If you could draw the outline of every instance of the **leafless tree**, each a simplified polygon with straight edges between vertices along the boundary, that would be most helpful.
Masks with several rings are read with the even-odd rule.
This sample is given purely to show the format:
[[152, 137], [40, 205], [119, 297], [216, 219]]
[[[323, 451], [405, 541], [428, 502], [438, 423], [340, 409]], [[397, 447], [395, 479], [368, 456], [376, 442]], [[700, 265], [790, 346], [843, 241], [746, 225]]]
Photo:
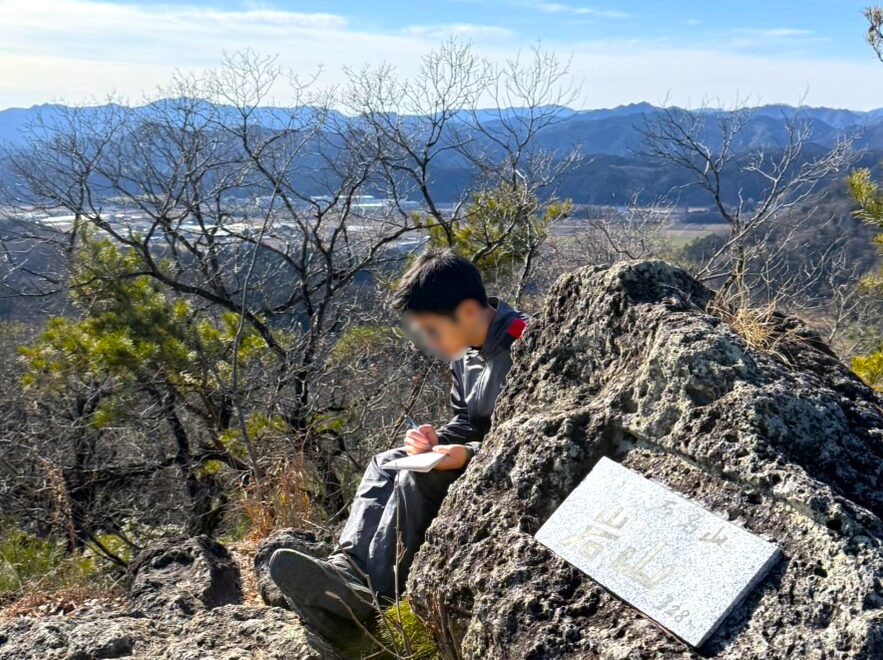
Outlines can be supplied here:
[[[400, 81], [389, 68], [350, 72], [347, 86], [325, 89], [316, 76], [301, 78], [281, 69], [274, 58], [245, 53], [229, 57], [220, 68], [201, 75], [178, 76], [154, 99], [136, 108], [121, 102], [66, 110], [30, 126], [27, 147], [5, 154], [13, 175], [2, 184], [6, 286], [19, 297], [63, 302], [83, 280], [71, 277], [71, 263], [92, 240], [106, 239], [135, 258], [135, 267], [119, 277], [148, 279], [169, 302], [186, 301], [190, 326], [209, 319], [223, 331], [226, 315], [235, 319], [232, 342], [219, 357], [192, 339], [198, 382], [182, 385], [160, 369], [138, 374], [136, 382], [70, 380], [56, 398], [30, 402], [39, 418], [30, 416], [26, 440], [63, 478], [65, 497], [84, 496], [70, 509], [78, 539], [95, 544], [101, 529], [126, 536], [122, 522], [135, 517], [161, 526], [181, 522], [143, 513], [167, 510], [141, 502], [125, 509], [108, 505], [108, 495], [132, 483], [167, 484], [169, 510], [175, 492], [188, 494], [194, 531], [215, 530], [228, 497], [240, 486], [259, 499], [272, 496], [278, 465], [295, 466], [314, 515], [332, 520], [344, 510], [350, 482], [370, 453], [398, 442], [405, 414], [438, 420], [449, 388], [444, 368], [412, 349], [384, 307], [384, 292], [410, 254], [437, 231], [454, 240], [478, 194], [505, 184], [525, 210], [477, 248], [483, 258], [510, 248], [512, 235], [524, 242], [520, 288], [523, 292], [544, 234], [533, 231], [559, 174], [576, 156], [543, 152], [535, 145], [539, 132], [563, 118], [562, 103], [571, 98], [565, 65], [543, 51], [496, 68], [459, 43], [450, 43], [426, 57], [419, 77]], [[98, 429], [94, 411], [110, 397], [129, 397], [124, 426]], [[440, 173], [450, 168], [468, 171], [454, 194], [437, 188]], [[245, 364], [239, 357], [257, 340], [261, 358]], [[283, 85], [290, 91], [284, 108], [272, 104]], [[515, 105], [519, 108], [480, 110], [481, 103]], [[46, 454], [42, 449], [54, 443], [59, 451]]]
[[621, 210], [611, 208], [601, 210], [587, 220], [587, 231], [577, 237], [577, 242], [586, 255], [590, 255], [591, 263], [612, 263], [625, 259], [663, 258], [667, 251], [667, 235], [673, 223], [672, 218], [675, 211], [674, 205], [666, 200], [657, 200], [651, 203], [642, 203], [639, 192], [630, 196], [628, 205]]
[[[765, 240], [776, 224], [792, 210], [800, 207], [813, 197], [823, 183], [830, 180], [850, 163], [852, 158], [851, 141], [848, 137], [839, 138], [834, 147], [817, 155], [810, 147], [812, 133], [810, 124], [800, 111], [783, 115], [784, 137], [773, 146], [760, 146], [745, 150], [753, 112], [743, 108], [728, 111], [703, 108], [695, 111], [666, 107], [646, 121], [642, 131], [645, 142], [640, 152], [645, 156], [684, 170], [692, 176], [688, 187], [697, 187], [706, 193], [709, 202], [728, 226], [729, 233], [696, 273], [701, 279], [720, 282], [723, 291], [733, 287], [744, 288], [746, 282], [773, 263], [775, 248]], [[757, 191], [751, 199], [746, 194], [745, 189], [749, 184]]]
[[863, 12], [869, 23], [867, 39], [869, 43], [874, 50], [880, 60], [883, 61], [883, 8], [875, 6], [868, 8]]
[[[419, 202], [424, 209], [422, 224], [443, 245], [460, 248], [459, 229], [474, 224], [467, 215], [478, 197], [501, 194], [506, 212], [488, 219], [496, 231], [478, 231], [469, 255], [477, 263], [497, 258], [518, 244], [521, 263], [512, 296], [517, 299], [523, 294], [537, 251], [545, 236], [542, 227], [548, 208], [557, 202], [555, 187], [562, 175], [580, 160], [578, 145], [562, 153], [545, 150], [537, 144], [538, 135], [568, 117], [567, 107], [579, 94], [571, 79], [568, 63], [537, 47], [498, 66], [477, 56], [468, 45], [452, 41], [425, 57], [414, 79], [402, 79], [388, 66], [351, 71], [344, 95], [347, 111], [359, 117], [382, 173], [389, 197], [401, 201]], [[469, 180], [456, 191], [456, 202], [443, 204], [438, 200], [446, 194], [434, 177], [438, 171], [470, 172]], [[402, 216], [412, 215], [414, 210], [399, 203], [398, 210]]]

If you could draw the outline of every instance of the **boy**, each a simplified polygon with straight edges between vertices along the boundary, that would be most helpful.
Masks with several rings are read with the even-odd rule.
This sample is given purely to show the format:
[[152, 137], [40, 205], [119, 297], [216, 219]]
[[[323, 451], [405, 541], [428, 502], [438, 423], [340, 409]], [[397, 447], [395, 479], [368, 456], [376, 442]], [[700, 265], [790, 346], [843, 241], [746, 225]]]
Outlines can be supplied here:
[[[423, 347], [451, 361], [453, 419], [438, 429], [427, 423], [406, 432], [403, 446], [375, 455], [364, 474], [335, 552], [326, 559], [316, 559], [288, 548], [275, 551], [269, 566], [273, 579], [298, 612], [328, 638], [342, 641], [358, 630], [352, 618], [366, 621], [376, 614], [374, 598], [384, 605], [402, 592], [411, 563], [451, 483], [462, 474], [488, 430], [494, 405], [511, 365], [510, 347], [523, 331], [527, 317], [495, 298], [488, 298], [479, 271], [472, 263], [450, 251], [431, 251], [421, 255], [406, 272], [393, 299], [393, 308], [403, 315], [405, 325]], [[397, 472], [383, 466], [393, 459], [429, 451], [445, 454], [444, 460], [429, 473]]]

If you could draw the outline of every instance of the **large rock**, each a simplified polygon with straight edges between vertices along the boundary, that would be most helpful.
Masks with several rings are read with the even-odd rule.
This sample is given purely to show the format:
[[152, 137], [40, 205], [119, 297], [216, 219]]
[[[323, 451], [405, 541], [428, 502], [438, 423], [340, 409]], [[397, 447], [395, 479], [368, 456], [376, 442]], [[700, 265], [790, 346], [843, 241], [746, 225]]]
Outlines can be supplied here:
[[131, 565], [132, 581], [128, 603], [115, 607], [101, 605], [80, 607], [71, 614], [40, 617], [22, 617], [0, 623], [0, 660], [90, 660], [102, 658], [165, 658], [179, 660], [242, 660], [249, 658], [323, 660], [339, 660], [341, 655], [335, 648], [307, 626], [293, 613], [276, 607], [250, 607], [243, 604], [239, 569], [232, 556], [222, 545], [205, 537], [160, 542], [145, 549]]
[[245, 660], [251, 658], [261, 658], [269, 660], [340, 660], [342, 656], [334, 647], [302, 623], [295, 613], [277, 608], [226, 605], [209, 610], [201, 610], [191, 617], [176, 616], [165, 619], [148, 619], [105, 610], [81, 609], [70, 615], [58, 615], [38, 618], [22, 617], [0, 625], [0, 660], [88, 660], [118, 658], [185, 660]]
[[750, 347], [728, 324], [708, 311], [713, 294], [678, 268], [656, 261], [590, 268], [560, 278], [514, 352], [514, 365], [482, 450], [451, 490], [415, 562], [407, 588], [414, 603], [467, 658], [696, 658], [697, 654], [533, 540], [533, 534], [602, 456], [607, 456], [780, 545], [785, 558], [731, 615], [702, 650], [702, 656], [733, 659], [883, 659], [883, 410], [880, 399], [844, 368], [812, 333], [793, 320], [779, 319], [779, 336], [760, 351]]
[[162, 541], [149, 546], [140, 553], [130, 567], [132, 578], [130, 593], [132, 604], [144, 614], [155, 618], [167, 614], [193, 615], [200, 610], [242, 602], [242, 594], [240, 572], [238, 566], [228, 550], [219, 543], [205, 536], [199, 536], [180, 540]]
[[341, 656], [338, 650], [312, 630], [304, 626], [296, 614], [277, 608], [229, 605], [200, 613], [188, 622], [168, 645], [164, 646], [162, 657], [179, 660], [235, 660], [250, 658], [263, 658], [277, 660], [339, 660]]

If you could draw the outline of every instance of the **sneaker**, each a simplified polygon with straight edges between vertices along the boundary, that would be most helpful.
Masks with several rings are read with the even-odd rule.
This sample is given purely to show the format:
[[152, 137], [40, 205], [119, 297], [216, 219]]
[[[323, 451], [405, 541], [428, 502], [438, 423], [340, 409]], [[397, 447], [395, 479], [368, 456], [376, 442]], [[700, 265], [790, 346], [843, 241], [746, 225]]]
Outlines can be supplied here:
[[365, 633], [362, 627], [348, 615], [345, 619], [337, 616], [320, 607], [312, 607], [291, 602], [292, 609], [306, 625], [312, 628], [324, 638], [343, 650], [362, 643], [365, 638]]
[[356, 566], [344, 552], [338, 550], [327, 557], [326, 561], [333, 567], [341, 572], [350, 581], [366, 586], [366, 579]]
[[374, 601], [370, 590], [347, 568], [342, 567], [339, 562], [316, 558], [291, 549], [278, 549], [272, 555], [269, 563], [270, 575], [283, 594], [295, 604], [315, 608], [320, 608], [337, 617], [350, 621], [355, 617], [362, 622], [370, 619], [375, 613]]

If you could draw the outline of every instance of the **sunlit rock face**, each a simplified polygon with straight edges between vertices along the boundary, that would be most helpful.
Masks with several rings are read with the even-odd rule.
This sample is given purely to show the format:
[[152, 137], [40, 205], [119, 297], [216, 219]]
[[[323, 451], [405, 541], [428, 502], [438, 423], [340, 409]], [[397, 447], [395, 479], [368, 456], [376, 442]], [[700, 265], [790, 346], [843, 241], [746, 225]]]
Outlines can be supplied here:
[[543, 309], [514, 348], [515, 362], [482, 450], [452, 489], [415, 562], [407, 588], [417, 608], [445, 633], [445, 640], [467, 658], [688, 658], [700, 655], [534, 541], [533, 534], [602, 456], [607, 456], [780, 546], [784, 557], [731, 614], [701, 650], [701, 656], [745, 660], [751, 658], [883, 658], [883, 404], [800, 322], [785, 317], [763, 350], [752, 348], [725, 322], [709, 311], [712, 293], [684, 271], [658, 260], [587, 268], [561, 278], [549, 293]]
[[240, 569], [228, 550], [214, 540], [202, 536], [185, 539], [163, 541], [147, 547], [131, 565], [131, 589], [127, 601], [119, 603], [82, 603], [70, 614], [18, 618], [0, 623], [0, 660], [88, 660], [100, 658], [164, 658], [170, 660], [196, 660], [245, 658], [335, 660], [342, 657], [337, 650], [301, 622], [297, 615], [282, 608], [243, 605]]

